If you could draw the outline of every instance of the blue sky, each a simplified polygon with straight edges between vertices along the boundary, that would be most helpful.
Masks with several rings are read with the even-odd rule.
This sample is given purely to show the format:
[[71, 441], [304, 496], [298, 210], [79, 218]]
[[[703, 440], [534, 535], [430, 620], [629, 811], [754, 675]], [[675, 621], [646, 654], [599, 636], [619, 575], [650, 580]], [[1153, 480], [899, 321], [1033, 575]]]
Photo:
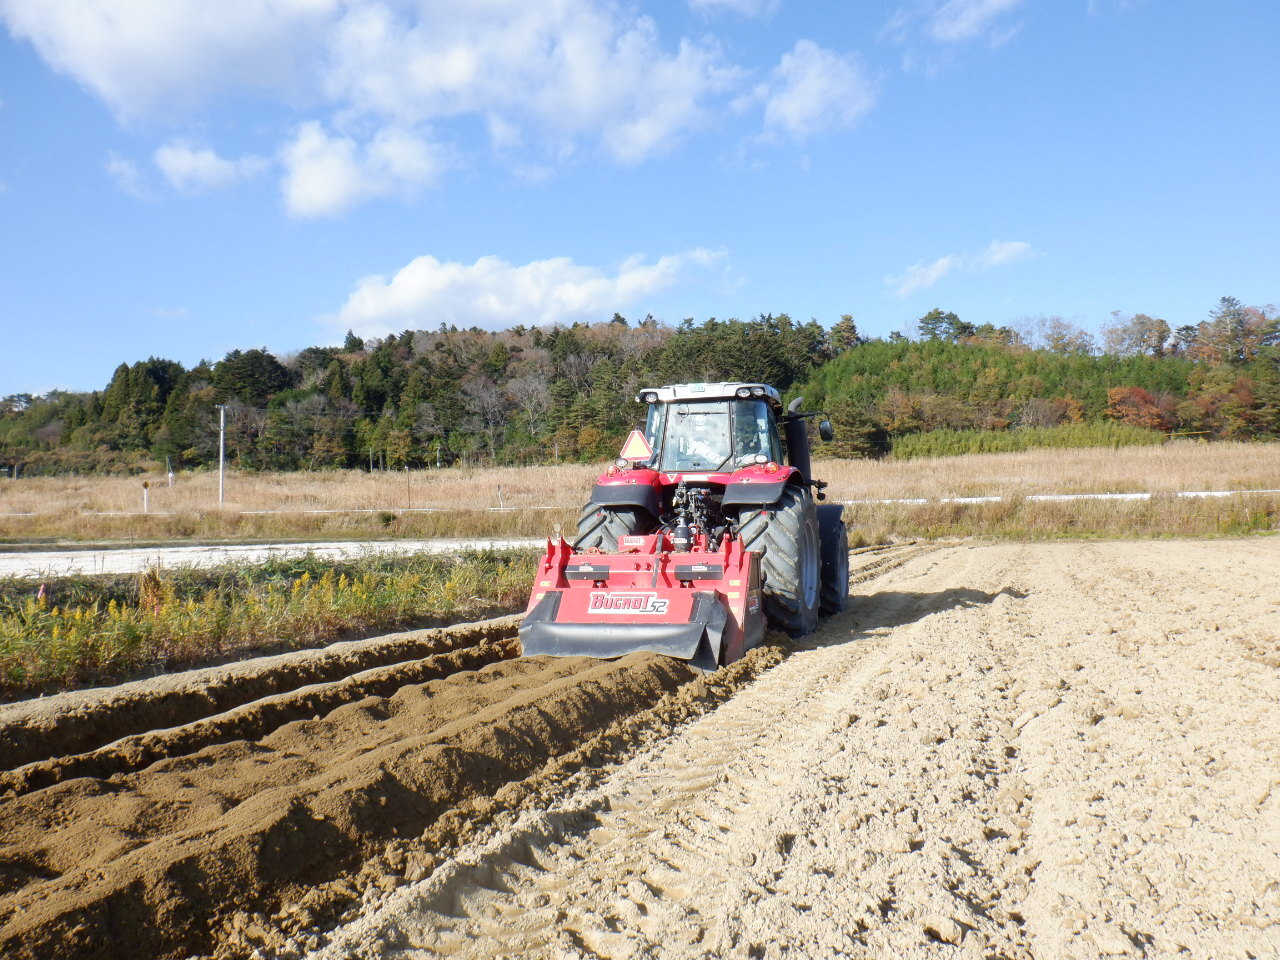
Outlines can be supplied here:
[[913, 0], [825, 4], [814, 0], [671, 0], [657, 4], [588, 0], [222, 0], [0, 0], [0, 394], [103, 387], [116, 365], [156, 355], [190, 364], [259, 345], [281, 354], [340, 341], [348, 327], [369, 336], [447, 323], [495, 328], [654, 315], [668, 322], [781, 312], [830, 324], [851, 312], [866, 335], [885, 336], [938, 305], [974, 323], [1023, 324], [1054, 315], [1096, 331], [1116, 312], [1160, 315], [1174, 326], [1200, 321], [1223, 294], [1257, 305], [1280, 302], [1280, 260], [1273, 237], [1280, 209], [1280, 85], [1274, 81], [1280, 5], [1260, 0], [1221, 4], [1171, 0]]

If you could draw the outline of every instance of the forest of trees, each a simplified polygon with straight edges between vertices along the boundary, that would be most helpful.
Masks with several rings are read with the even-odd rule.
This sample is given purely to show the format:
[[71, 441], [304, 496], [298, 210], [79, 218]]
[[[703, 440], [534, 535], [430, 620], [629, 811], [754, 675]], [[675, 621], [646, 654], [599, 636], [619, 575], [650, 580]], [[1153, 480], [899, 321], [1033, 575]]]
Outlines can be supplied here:
[[851, 315], [827, 329], [815, 320], [800, 324], [785, 315], [667, 326], [648, 317], [635, 324], [616, 314], [607, 322], [548, 328], [416, 330], [367, 342], [350, 333], [341, 347], [310, 347], [286, 358], [253, 348], [189, 368], [157, 358], [119, 366], [106, 388], [90, 393], [13, 394], [0, 399], [0, 468], [11, 474], [146, 470], [169, 461], [175, 469], [208, 466], [217, 460], [219, 405], [226, 407], [228, 462], [242, 469], [400, 468], [483, 462], [519, 464], [609, 458], [643, 414], [632, 398], [641, 386], [693, 381], [759, 380], [830, 411], [841, 435], [831, 452], [846, 456], [876, 455], [891, 449], [894, 437], [941, 428], [1002, 430], [1108, 420], [1167, 432], [1240, 439], [1280, 437], [1280, 314], [1223, 297], [1200, 324], [1177, 327], [1147, 315], [1115, 316], [1097, 344], [1091, 335], [1058, 318], [1016, 328], [964, 322], [953, 312], [931, 310], [908, 332], [882, 339], [861, 337]]

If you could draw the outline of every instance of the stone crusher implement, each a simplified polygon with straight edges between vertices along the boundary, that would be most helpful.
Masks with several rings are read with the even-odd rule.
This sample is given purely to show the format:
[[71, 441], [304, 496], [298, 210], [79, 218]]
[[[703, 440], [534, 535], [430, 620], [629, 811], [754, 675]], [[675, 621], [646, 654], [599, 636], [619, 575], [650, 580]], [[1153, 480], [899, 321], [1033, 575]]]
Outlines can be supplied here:
[[[818, 505], [825, 484], [812, 476], [806, 420], [821, 414], [800, 412], [799, 397], [784, 410], [777, 390], [763, 383], [688, 383], [643, 390], [636, 399], [649, 407], [645, 425], [630, 434], [619, 457], [597, 481], [571, 544], [558, 537], [549, 543], [520, 633], [524, 654], [618, 657], [640, 649], [663, 653], [709, 669], [735, 661], [760, 642], [767, 623], [796, 637], [813, 631], [819, 617], [844, 609], [848, 583], [848, 543], [840, 505]], [[830, 423], [824, 419], [818, 426], [824, 441], [832, 438]]]
[[606, 659], [644, 650], [686, 660], [706, 671], [736, 660], [761, 642], [765, 627], [757, 555], [743, 550], [740, 541], [724, 537], [716, 548], [708, 545], [706, 534], [693, 534], [689, 541], [678, 544], [668, 532], [623, 536], [617, 552], [576, 552], [562, 537], [550, 543], [540, 566], [529, 609], [519, 631], [524, 655], [582, 655]]

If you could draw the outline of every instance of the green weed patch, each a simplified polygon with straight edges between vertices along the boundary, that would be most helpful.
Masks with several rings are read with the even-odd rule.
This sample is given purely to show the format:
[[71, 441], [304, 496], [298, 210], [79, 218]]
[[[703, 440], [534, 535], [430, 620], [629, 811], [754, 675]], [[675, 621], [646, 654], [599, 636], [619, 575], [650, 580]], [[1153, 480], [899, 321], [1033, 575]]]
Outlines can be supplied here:
[[524, 606], [534, 568], [533, 552], [489, 552], [455, 558], [438, 556], [370, 557], [352, 561], [329, 561], [310, 556], [249, 566], [232, 565], [204, 570], [150, 571], [137, 576], [73, 577], [46, 581], [0, 580], [0, 697], [12, 699], [43, 691], [117, 681], [131, 677], [225, 660], [262, 651], [317, 646], [340, 639], [513, 612]]

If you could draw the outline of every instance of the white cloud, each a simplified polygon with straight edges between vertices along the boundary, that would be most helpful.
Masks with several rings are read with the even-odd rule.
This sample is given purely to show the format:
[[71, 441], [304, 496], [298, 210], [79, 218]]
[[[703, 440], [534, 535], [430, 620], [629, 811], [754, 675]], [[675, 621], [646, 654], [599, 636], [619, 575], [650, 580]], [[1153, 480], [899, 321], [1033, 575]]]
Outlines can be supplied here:
[[982, 250], [973, 254], [948, 254], [928, 263], [920, 262], [907, 268], [900, 276], [884, 278], [895, 296], [905, 298], [920, 290], [930, 288], [955, 271], [979, 272], [1013, 263], [1037, 255], [1031, 244], [1021, 241], [994, 241]]
[[926, 38], [938, 44], [953, 45], [984, 39], [992, 46], [998, 46], [1008, 41], [1020, 28], [1020, 24], [1008, 24], [1006, 17], [1023, 4], [1024, 0], [911, 0], [897, 8], [882, 31], [899, 42], [906, 42], [917, 27]]
[[123, 192], [138, 199], [149, 199], [150, 196], [138, 167], [131, 161], [112, 151], [108, 155], [105, 165], [105, 169]]
[[173, 187], [185, 193], [226, 187], [258, 175], [267, 168], [268, 162], [265, 158], [249, 156], [234, 160], [223, 159], [208, 147], [197, 147], [186, 141], [179, 140], [163, 145], [155, 151], [152, 159]]
[[741, 80], [742, 73], [727, 63], [713, 41], [679, 40], [672, 49], [663, 44], [651, 17], [628, 17], [619, 6], [599, 0], [562, 0], [540, 3], [512, 0], [430, 5], [411, 0], [240, 0], [216, 5], [200, 0], [79, 0], [75, 3], [50, 3], [45, 0], [0, 0], [0, 16], [16, 36], [30, 40], [48, 64], [85, 85], [126, 121], [193, 110], [212, 97], [236, 91], [265, 91], [285, 100], [373, 120], [378, 125], [412, 126], [426, 121], [465, 114], [490, 115], [510, 125], [530, 124], [553, 141], [597, 136], [614, 156], [627, 162], [658, 152], [700, 123], [704, 102]]
[[442, 322], [495, 329], [520, 324], [549, 324], [599, 320], [686, 280], [691, 272], [710, 269], [724, 260], [724, 253], [697, 249], [647, 262], [640, 256], [628, 258], [611, 274], [564, 257], [535, 261], [517, 267], [495, 256], [482, 257], [473, 264], [440, 261], [430, 256], [418, 256], [389, 279], [379, 275], [362, 278], [337, 315], [325, 319], [337, 330], [351, 329], [364, 336], [379, 336], [409, 328], [433, 327]]
[[627, 21], [613, 6], [582, 0], [530, 4], [522, 0], [490, 0], [484, 4], [454, 5], [417, 19], [385, 6], [356, 3], [335, 26], [331, 39], [325, 85], [327, 97], [364, 114], [406, 124], [465, 114], [482, 114], [500, 146], [522, 141], [527, 126], [556, 154], [567, 157], [579, 137], [596, 137], [617, 160], [632, 163], [670, 148], [702, 120], [705, 100], [726, 90], [741, 78], [712, 43], [681, 40], [673, 51], [664, 50], [654, 21], [646, 16]]
[[980, 269], [988, 269], [1030, 257], [1034, 255], [1033, 247], [1028, 243], [1020, 241], [993, 241], [985, 250], [976, 255], [973, 259], [974, 266]]
[[1089, 0], [1087, 7], [1089, 15], [1096, 16], [1112, 12], [1123, 13], [1141, 6], [1148, 2], [1148, 0]]
[[443, 167], [438, 151], [423, 138], [406, 130], [387, 128], [380, 131], [368, 142], [361, 144], [349, 137], [329, 135], [320, 123], [312, 121], [303, 124], [281, 153], [281, 160], [286, 172], [282, 184], [285, 207], [291, 215], [301, 217], [336, 216], [361, 201], [390, 194], [410, 192], [433, 183]]
[[893, 286], [895, 295], [904, 298], [918, 290], [932, 287], [962, 262], [962, 258], [956, 255], [946, 255], [928, 264], [921, 262], [907, 268], [900, 277], [886, 277], [885, 282]]
[[[475, 118], [488, 130], [490, 143], [519, 177], [543, 178], [588, 146], [625, 165], [673, 151], [684, 139], [710, 128], [727, 100], [762, 110], [765, 137], [801, 141], [823, 131], [851, 127], [876, 103], [876, 85], [857, 60], [801, 39], [754, 88], [711, 37], [663, 39], [654, 20], [612, 0], [479, 0], [466, 4], [437, 4], [416, 0], [168, 0], [0, 0], [0, 18], [15, 36], [28, 39], [51, 67], [72, 77], [105, 102], [124, 123], [168, 122], [235, 94], [263, 95], [302, 112], [278, 152], [285, 209], [295, 216], [334, 216], [372, 198], [403, 195], [438, 182], [447, 151], [422, 133], [431, 126], [433, 139], [454, 118]], [[224, 188], [265, 171], [273, 161], [258, 157], [224, 158], [215, 145], [173, 140], [156, 149], [152, 159], [169, 183], [182, 192]], [[1020, 0], [932, 0], [927, 11], [934, 31], [949, 37], [977, 29]], [[688, 0], [693, 11], [767, 17], [781, 0]], [[142, 192], [141, 174], [122, 160], [111, 169], [124, 190]]]
[[[261, 94], [306, 113], [301, 116], [334, 133], [334, 141], [322, 146], [293, 140], [282, 152], [306, 161], [308, 144], [329, 173], [287, 170], [285, 195], [307, 197], [317, 179], [346, 184], [343, 203], [301, 201], [302, 208], [339, 209], [359, 199], [398, 192], [406, 181], [427, 183], [432, 177], [402, 168], [435, 162], [406, 148], [404, 131], [466, 115], [486, 122], [496, 150], [523, 152], [512, 164], [534, 166], [571, 157], [585, 144], [598, 147], [619, 163], [634, 163], [670, 151], [688, 134], [703, 130], [718, 99], [738, 91], [746, 77], [710, 39], [663, 41], [654, 21], [610, 0], [479, 0], [461, 5], [411, 0], [133, 0], [0, 0], [0, 18], [15, 36], [30, 40], [45, 61], [101, 98], [122, 122], [134, 124], [179, 119], [211, 101], [242, 93]], [[235, 179], [214, 153], [199, 167], [194, 157], [165, 156], [184, 183], [214, 185]], [[775, 0], [704, 0], [763, 13]]]
[[848, 128], [871, 109], [875, 101], [874, 84], [855, 61], [825, 49], [810, 40], [802, 39], [797, 42], [792, 51], [784, 54], [767, 82], [757, 88], [756, 95], [764, 101], [764, 126], [767, 134], [783, 133], [799, 141], [824, 129]]
[[688, 0], [690, 8], [699, 13], [713, 14], [725, 11], [751, 18], [763, 18], [771, 15], [781, 6], [781, 0]]
[[986, 33], [1000, 16], [1020, 6], [1023, 0], [948, 0], [931, 17], [928, 26], [929, 35], [940, 42], [951, 43], [969, 41]]
[[0, 16], [15, 36], [29, 41], [52, 68], [72, 77], [105, 101], [121, 120], [130, 121], [154, 114], [188, 110], [227, 90], [262, 89], [295, 93], [305, 88], [306, 75], [323, 49], [325, 30], [340, 7], [340, 0], [238, 0], [216, 4], [201, 0], [79, 0], [53, 3], [46, 0], [0, 0]]

